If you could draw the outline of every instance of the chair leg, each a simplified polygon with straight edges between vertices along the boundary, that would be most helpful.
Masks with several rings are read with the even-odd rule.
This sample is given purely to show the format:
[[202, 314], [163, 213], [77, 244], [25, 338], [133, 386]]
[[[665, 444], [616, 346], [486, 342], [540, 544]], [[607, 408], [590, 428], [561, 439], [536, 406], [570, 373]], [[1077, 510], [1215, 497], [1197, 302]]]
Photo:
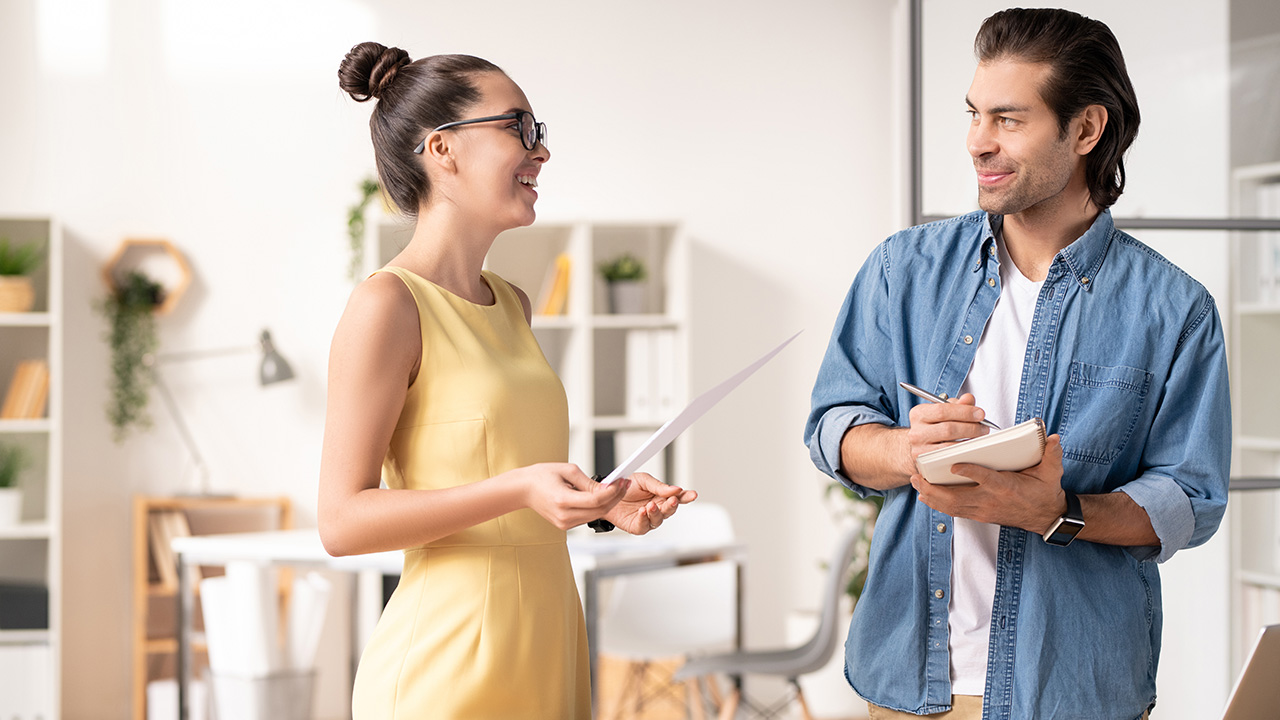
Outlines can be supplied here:
[[705, 680], [710, 698], [713, 707], [718, 709], [724, 704], [725, 699], [720, 690], [719, 684], [715, 675], [706, 675]]
[[722, 705], [718, 716], [718, 720], [734, 720], [741, 697], [741, 689], [736, 684]]
[[691, 677], [685, 683], [686, 687], [687, 699], [691, 720], [706, 720], [705, 710], [699, 677]]
[[803, 720], [814, 720], [808, 707], [801, 688], [797, 680], [792, 680], [792, 683], [795, 689], [795, 698], [800, 707]]
[[636, 671], [636, 662], [626, 661], [624, 670], [620, 674], [620, 683], [610, 700], [610, 704], [608, 708], [611, 712], [605, 712], [602, 707], [601, 719], [622, 720], [635, 717], [633, 695], [638, 696], [640, 689], [638, 685], [638, 675]]

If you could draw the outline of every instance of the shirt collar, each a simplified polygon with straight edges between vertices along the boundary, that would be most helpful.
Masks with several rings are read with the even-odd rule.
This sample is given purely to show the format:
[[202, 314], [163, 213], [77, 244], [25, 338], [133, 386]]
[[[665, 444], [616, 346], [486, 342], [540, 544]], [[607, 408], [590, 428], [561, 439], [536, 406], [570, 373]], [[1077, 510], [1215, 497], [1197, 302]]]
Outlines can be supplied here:
[[[1084, 234], [1058, 253], [1058, 257], [1079, 284], [1086, 289], [1090, 287], [1103, 263], [1113, 237], [1116, 232], [1110, 210], [1106, 209], [1102, 211]], [[989, 254], [994, 255], [994, 243], [1003, 221], [1003, 216], [986, 213], [986, 227], [980, 250], [983, 256]]]

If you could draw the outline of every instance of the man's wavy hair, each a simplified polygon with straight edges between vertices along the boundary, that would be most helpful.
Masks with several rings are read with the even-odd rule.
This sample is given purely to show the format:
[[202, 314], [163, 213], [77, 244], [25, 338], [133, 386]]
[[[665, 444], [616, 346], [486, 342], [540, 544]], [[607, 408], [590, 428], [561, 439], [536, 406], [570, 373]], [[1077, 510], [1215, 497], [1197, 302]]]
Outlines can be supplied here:
[[975, 40], [975, 54], [980, 64], [1007, 59], [1051, 65], [1052, 70], [1040, 89], [1041, 97], [1058, 118], [1060, 137], [1065, 138], [1070, 121], [1090, 104], [1105, 107], [1108, 115], [1102, 137], [1086, 158], [1086, 179], [1092, 201], [1103, 210], [1114, 204], [1124, 190], [1126, 179], [1124, 156], [1137, 134], [1140, 118], [1136, 96], [1117, 40], [1106, 24], [1066, 10], [1017, 8], [999, 12], [984, 20]]

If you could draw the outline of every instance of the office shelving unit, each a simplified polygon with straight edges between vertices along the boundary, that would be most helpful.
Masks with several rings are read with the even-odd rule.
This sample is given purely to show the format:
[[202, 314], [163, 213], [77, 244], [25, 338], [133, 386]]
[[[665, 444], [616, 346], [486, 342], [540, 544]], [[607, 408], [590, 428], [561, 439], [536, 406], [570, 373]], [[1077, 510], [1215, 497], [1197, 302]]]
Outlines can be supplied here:
[[[48, 396], [43, 417], [24, 419], [0, 419], [0, 443], [21, 445], [33, 463], [20, 479], [23, 503], [19, 524], [0, 528], [0, 583], [6, 587], [10, 613], [0, 612], [0, 693], [21, 717], [59, 717], [61, 630], [62, 344], [62, 237], [59, 223], [50, 217], [4, 217], [0, 219], [0, 236], [19, 246], [33, 241], [45, 243], [44, 261], [32, 276], [36, 303], [30, 312], [0, 314], [0, 394], [6, 394], [19, 364], [27, 360], [42, 360], [48, 367]], [[14, 623], [12, 612], [19, 603], [25, 620]]]

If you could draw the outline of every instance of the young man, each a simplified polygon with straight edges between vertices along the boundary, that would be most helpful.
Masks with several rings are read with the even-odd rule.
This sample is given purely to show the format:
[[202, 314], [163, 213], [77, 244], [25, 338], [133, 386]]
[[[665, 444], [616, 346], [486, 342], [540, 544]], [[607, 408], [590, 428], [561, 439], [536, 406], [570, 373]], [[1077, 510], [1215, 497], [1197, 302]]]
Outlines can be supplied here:
[[[977, 174], [980, 212], [905, 230], [883, 242], [860, 271], [843, 305], [815, 386], [805, 438], [816, 466], [862, 494], [885, 495], [872, 549], [870, 574], [849, 631], [845, 662], [852, 687], [872, 704], [872, 719], [937, 715], [944, 718], [1134, 720], [1153, 706], [1161, 630], [1160, 562], [1211, 537], [1221, 520], [1227, 497], [1230, 433], [1227, 369], [1220, 322], [1213, 300], [1201, 285], [1149, 248], [1114, 227], [1109, 209], [1124, 189], [1123, 156], [1136, 134], [1140, 115], [1118, 44], [1106, 25], [1063, 10], [1008, 10], [986, 19], [974, 44], [979, 63], [966, 99], [972, 119], [967, 141]], [[987, 433], [984, 417], [1004, 428], [1039, 416], [1051, 433], [1041, 463], [1020, 472], [998, 472], [970, 464], [953, 467], [973, 485], [931, 485], [918, 474], [915, 459], [923, 452]], [[952, 400], [925, 405], [898, 386], [902, 380]]]

